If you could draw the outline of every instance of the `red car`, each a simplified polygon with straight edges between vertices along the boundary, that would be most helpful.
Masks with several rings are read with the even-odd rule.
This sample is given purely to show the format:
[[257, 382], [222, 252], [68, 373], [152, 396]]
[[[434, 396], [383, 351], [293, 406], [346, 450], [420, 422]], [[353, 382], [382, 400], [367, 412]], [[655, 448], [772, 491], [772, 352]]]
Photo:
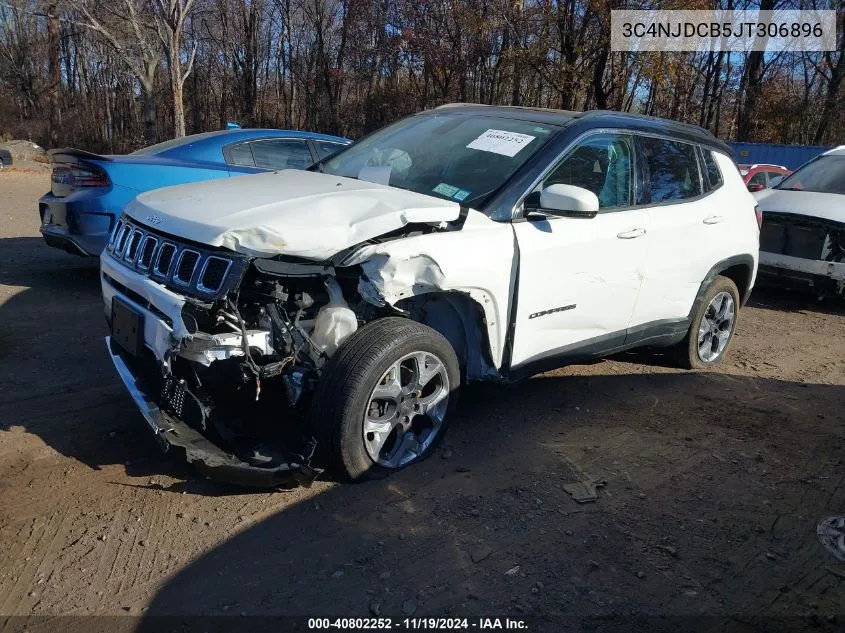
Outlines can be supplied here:
[[750, 192], [756, 192], [775, 185], [792, 172], [785, 167], [771, 164], [739, 164], [738, 166], [744, 182]]

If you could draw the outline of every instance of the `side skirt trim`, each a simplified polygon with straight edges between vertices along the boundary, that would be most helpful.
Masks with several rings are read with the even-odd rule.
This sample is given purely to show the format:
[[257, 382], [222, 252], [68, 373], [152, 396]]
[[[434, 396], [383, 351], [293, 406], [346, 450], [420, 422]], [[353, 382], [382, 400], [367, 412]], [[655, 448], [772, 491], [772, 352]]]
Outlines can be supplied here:
[[637, 326], [628, 330], [607, 334], [552, 350], [512, 368], [508, 376], [508, 380], [519, 380], [536, 374], [574, 364], [594, 360], [637, 347], [649, 346], [662, 347], [673, 345], [684, 339], [690, 325], [690, 318], [673, 320], [660, 320]]

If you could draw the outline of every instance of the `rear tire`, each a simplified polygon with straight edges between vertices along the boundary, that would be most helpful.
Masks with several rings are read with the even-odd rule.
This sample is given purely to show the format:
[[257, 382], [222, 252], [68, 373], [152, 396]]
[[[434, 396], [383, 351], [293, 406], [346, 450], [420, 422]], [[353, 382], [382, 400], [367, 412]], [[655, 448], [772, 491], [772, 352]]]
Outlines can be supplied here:
[[680, 367], [688, 369], [704, 369], [720, 363], [726, 354], [736, 326], [739, 304], [739, 293], [734, 282], [727, 277], [717, 276], [707, 289], [701, 302], [692, 319], [687, 336], [674, 348], [675, 356]]
[[442, 439], [450, 417], [456, 405], [460, 379], [458, 360], [452, 347], [443, 336], [431, 328], [407, 319], [391, 317], [370, 322], [349, 337], [327, 363], [314, 395], [312, 417], [320, 451], [330, 468], [341, 476], [354, 481], [383, 476], [427, 457]]

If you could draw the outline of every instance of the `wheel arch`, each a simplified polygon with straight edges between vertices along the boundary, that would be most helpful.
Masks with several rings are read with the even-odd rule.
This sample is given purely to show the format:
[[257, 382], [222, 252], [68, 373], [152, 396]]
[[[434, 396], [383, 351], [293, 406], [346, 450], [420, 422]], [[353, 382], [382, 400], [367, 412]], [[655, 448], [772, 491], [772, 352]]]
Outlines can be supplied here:
[[705, 295], [708, 288], [716, 277], [723, 276], [732, 280], [740, 293], [740, 305], [745, 305], [751, 293], [755, 261], [753, 256], [749, 254], [743, 254], [730, 257], [719, 262], [712, 267], [705, 277], [700, 286], [688, 318], [692, 319]]
[[727, 266], [719, 270], [713, 278], [717, 275], [726, 277], [732, 280], [735, 284], [740, 294], [741, 304], [745, 305], [751, 293], [754, 267], [754, 259], [749, 255], [747, 256], [742, 256], [735, 261], [730, 261]]
[[465, 381], [473, 380], [498, 379], [500, 376], [494, 361], [485, 320], [485, 311], [482, 305], [467, 294], [459, 291], [432, 291], [397, 302], [396, 307], [408, 313], [411, 319], [430, 327], [445, 337], [453, 347], [458, 358], [462, 376]]

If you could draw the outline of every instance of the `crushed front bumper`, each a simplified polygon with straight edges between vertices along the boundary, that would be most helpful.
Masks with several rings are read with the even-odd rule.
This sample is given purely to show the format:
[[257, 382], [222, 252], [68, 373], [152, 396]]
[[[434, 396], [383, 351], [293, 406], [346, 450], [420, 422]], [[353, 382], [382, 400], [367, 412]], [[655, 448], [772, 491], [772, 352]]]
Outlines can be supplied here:
[[808, 291], [822, 297], [833, 297], [845, 295], [845, 263], [809, 259], [768, 252], [761, 250], [759, 258], [758, 280], [760, 285], [784, 287], [792, 289]]
[[239, 485], [270, 488], [287, 487], [295, 485], [309, 486], [322, 471], [310, 466], [310, 457], [293, 456], [288, 462], [272, 468], [256, 467], [223, 450], [195, 429], [161, 410], [153, 397], [148, 394], [125, 360], [118, 345], [106, 337], [106, 347], [117, 372], [159, 443], [165, 451], [176, 449], [184, 452], [186, 460], [200, 472], [215, 480]]

